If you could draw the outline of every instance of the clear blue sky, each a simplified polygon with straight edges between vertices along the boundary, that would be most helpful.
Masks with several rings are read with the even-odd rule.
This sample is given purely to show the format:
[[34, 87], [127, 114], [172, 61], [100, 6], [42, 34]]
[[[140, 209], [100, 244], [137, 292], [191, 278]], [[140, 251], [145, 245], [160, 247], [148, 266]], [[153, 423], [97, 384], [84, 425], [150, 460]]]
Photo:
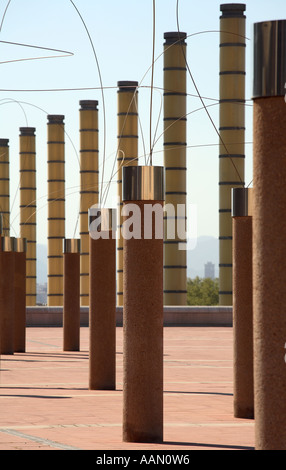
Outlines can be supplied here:
[[[19, 127], [26, 126], [36, 127], [37, 144], [37, 168], [38, 242], [46, 244], [47, 191], [46, 114], [64, 114], [66, 133], [66, 199], [67, 203], [66, 238], [78, 235], [77, 219], [79, 204], [79, 164], [78, 160], [79, 140], [79, 100], [84, 99], [95, 99], [99, 100], [100, 130], [100, 166], [103, 158], [103, 113], [101, 83], [90, 37], [93, 43], [101, 73], [106, 109], [105, 185], [111, 177], [111, 171], [116, 154], [117, 116], [117, 80], [137, 80], [141, 85], [139, 92], [139, 110], [143, 133], [140, 139], [140, 155], [144, 153], [143, 143], [149, 148], [150, 93], [152, 48], [153, 4], [152, 0], [74, 0], [74, 6], [70, 0], [1, 0], [0, 5], [1, 20], [7, 7], [0, 34], [0, 40], [68, 51], [73, 54], [65, 57], [47, 58], [51, 52], [16, 45], [0, 43], [0, 62], [15, 60], [16, 62], [1, 63], [0, 101], [0, 137], [10, 139], [11, 173], [11, 204], [14, 235], [19, 236], [19, 153]], [[218, 236], [218, 137], [204, 110], [195, 111], [202, 106], [188, 77], [188, 186], [189, 202], [197, 206], [197, 235]], [[219, 33], [220, 4], [228, 2], [213, 0], [197, 1], [179, 0], [179, 28], [191, 36], [187, 40], [187, 51], [188, 63], [201, 95], [212, 100], [219, 98]], [[246, 94], [248, 100], [246, 110], [246, 185], [252, 180], [252, 110], [251, 106], [252, 80], [253, 22], [286, 18], [285, 0], [245, 0], [246, 5], [247, 27], [247, 81]], [[163, 61], [162, 57], [164, 32], [177, 30], [176, 0], [156, 0], [155, 39], [154, 102], [152, 120], [154, 130], [159, 116], [158, 138], [162, 131], [162, 116], [160, 112]], [[163, 163], [163, 140], [160, 136], [154, 150], [154, 165]], [[108, 204], [115, 206], [116, 175], [110, 187]], [[208, 108], [218, 128], [218, 105]], [[47, 57], [39, 60], [16, 61], [16, 60], [40, 56]], [[75, 6], [84, 20], [89, 33], [89, 37]], [[40, 91], [48, 89], [68, 89], [68, 91]], [[205, 104], [214, 103], [205, 98]]]

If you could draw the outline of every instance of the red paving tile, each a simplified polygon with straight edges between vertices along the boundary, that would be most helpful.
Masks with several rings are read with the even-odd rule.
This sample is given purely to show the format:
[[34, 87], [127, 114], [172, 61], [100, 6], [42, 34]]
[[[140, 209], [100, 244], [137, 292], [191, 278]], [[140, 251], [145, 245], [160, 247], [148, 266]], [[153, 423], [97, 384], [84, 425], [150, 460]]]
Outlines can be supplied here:
[[63, 352], [63, 328], [39, 328], [27, 328], [26, 352], [1, 356], [0, 397], [0, 450], [119, 450], [180, 451], [187, 453], [192, 450], [252, 450], [254, 446], [254, 421], [233, 418], [232, 369], [232, 328], [214, 327], [165, 327], [164, 332], [164, 442], [159, 444], [122, 443], [122, 328], [117, 328], [116, 369], [116, 391], [96, 391], [88, 389], [88, 328], [81, 328], [80, 352]]

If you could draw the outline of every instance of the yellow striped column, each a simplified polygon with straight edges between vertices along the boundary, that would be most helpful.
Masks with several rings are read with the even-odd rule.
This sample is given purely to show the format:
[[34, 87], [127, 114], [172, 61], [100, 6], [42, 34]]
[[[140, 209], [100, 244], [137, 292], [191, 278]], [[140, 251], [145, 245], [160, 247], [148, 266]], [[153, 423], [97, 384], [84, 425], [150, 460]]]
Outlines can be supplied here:
[[121, 233], [122, 223], [121, 209], [122, 207], [122, 167], [127, 165], [130, 166], [138, 166], [138, 90], [137, 92], [138, 82], [132, 81], [118, 81], [118, 130], [117, 169], [118, 218], [118, 223], [119, 233], [117, 239], [117, 306], [123, 306], [123, 241]]
[[47, 300], [48, 306], [59, 306], [63, 305], [63, 240], [65, 237], [65, 150], [64, 127], [64, 115], [48, 115], [48, 124], [47, 128], [48, 134], [48, 231], [48, 281]]
[[10, 232], [10, 191], [9, 168], [9, 139], [1, 138], [0, 141], [0, 211], [2, 215], [2, 220], [3, 224], [2, 229], [2, 236], [9, 236]]
[[89, 241], [88, 218], [88, 209], [93, 205], [98, 203], [98, 196], [99, 192], [98, 177], [99, 173], [98, 166], [98, 101], [94, 100], [84, 100], [80, 102], [80, 194], [80, 234], [81, 244], [80, 267], [80, 289], [81, 305], [89, 305]]
[[36, 155], [35, 132], [35, 128], [31, 127], [24, 127], [20, 129], [19, 145], [20, 161], [19, 165], [20, 171], [20, 237], [26, 240], [27, 244], [26, 259], [26, 306], [32, 306], [36, 305]]
[[220, 100], [219, 129], [220, 135], [219, 158], [219, 301], [220, 305], [232, 305], [232, 228], [231, 205], [231, 192], [232, 188], [244, 186], [245, 136], [245, 113], [244, 109], [245, 97], [245, 24], [246, 20], [244, 15], [245, 4], [221, 4], [220, 31]]
[[[173, 206], [174, 212], [165, 211], [164, 268], [164, 305], [186, 305], [187, 301], [186, 285], [187, 281], [187, 267], [186, 250], [179, 250], [179, 244], [187, 240], [179, 235], [178, 228], [186, 225], [186, 202], [187, 198], [186, 177], [186, 65], [186, 33], [180, 32], [168, 32], [163, 35], [165, 40], [164, 47], [164, 155], [165, 177], [165, 204]], [[168, 238], [167, 229], [167, 224], [173, 224], [175, 231], [174, 236]], [[178, 212], [178, 204], [184, 205], [184, 212]]]

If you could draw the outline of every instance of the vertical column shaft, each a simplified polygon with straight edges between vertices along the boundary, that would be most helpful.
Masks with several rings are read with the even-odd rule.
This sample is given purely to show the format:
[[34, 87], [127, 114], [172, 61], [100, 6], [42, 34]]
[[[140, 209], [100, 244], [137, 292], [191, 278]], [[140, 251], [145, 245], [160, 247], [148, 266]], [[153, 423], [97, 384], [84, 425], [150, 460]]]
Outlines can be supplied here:
[[[178, 245], [187, 241], [181, 238], [179, 226], [186, 228], [187, 186], [186, 143], [186, 113], [186, 33], [171, 32], [164, 34], [165, 41], [164, 46], [164, 155], [165, 177], [165, 205], [170, 205], [173, 209], [170, 214], [167, 210], [164, 216], [165, 220], [164, 261], [164, 305], [187, 305], [187, 293], [186, 289], [187, 279], [187, 265], [186, 250], [180, 249]], [[175, 228], [174, 238], [168, 238], [167, 223], [173, 223]], [[178, 210], [179, 204], [184, 208], [183, 213]]]
[[9, 236], [10, 232], [10, 191], [9, 168], [9, 139], [0, 139], [0, 211], [2, 215], [3, 223], [3, 236]]
[[26, 266], [26, 302], [28, 306], [36, 306], [36, 241], [36, 168], [36, 156], [35, 133], [35, 128], [20, 128], [20, 135], [19, 139], [20, 147], [20, 237], [27, 239]]
[[49, 115], [48, 118], [48, 293], [47, 291], [48, 306], [59, 306], [63, 305], [63, 241], [65, 237], [65, 149], [64, 126], [64, 116], [60, 115]]
[[286, 61], [285, 56], [286, 32], [286, 20], [257, 23], [254, 26], [254, 81], [253, 106], [253, 182], [254, 186], [253, 219], [253, 298], [254, 320], [254, 372], [255, 430], [255, 446], [257, 450], [286, 450], [286, 403], [284, 398], [286, 386], [286, 367], [285, 344], [286, 318], [285, 313], [286, 293], [285, 286], [286, 278], [285, 249], [286, 227], [285, 213], [286, 201], [285, 183], [286, 177], [286, 106], [284, 98], [285, 92]]
[[120, 81], [118, 84], [118, 127], [117, 170], [117, 186], [118, 208], [118, 227], [119, 231], [117, 243], [117, 305], [123, 306], [123, 240], [121, 235], [122, 219], [121, 212], [122, 204], [122, 168], [127, 165], [130, 166], [138, 166], [138, 92], [137, 90], [138, 82], [130, 81]]
[[90, 207], [98, 202], [99, 186], [98, 177], [99, 173], [98, 164], [98, 101], [91, 100], [80, 101], [80, 183], [80, 231], [81, 245], [80, 268], [80, 286], [81, 305], [89, 305], [89, 244], [88, 221], [88, 211]]
[[63, 315], [63, 351], [80, 351], [80, 240], [74, 239], [65, 239], [64, 244], [64, 252], [63, 256], [64, 268], [64, 284]]
[[[131, 442], [160, 442], [163, 438], [163, 201], [164, 197], [163, 178], [163, 167], [141, 167], [136, 168], [124, 167], [123, 208], [124, 224], [130, 223], [128, 215], [133, 214], [131, 218], [134, 228], [138, 235], [129, 237], [125, 227], [123, 227], [124, 249], [124, 284], [123, 361], [123, 440]], [[156, 223], [148, 210], [151, 206], [156, 208]], [[145, 230], [148, 225], [150, 230], [147, 237]], [[147, 191], [143, 190], [145, 182]]]
[[26, 263], [27, 241], [19, 237], [16, 241], [15, 254], [15, 269], [14, 276], [15, 294], [14, 333], [14, 352], [26, 352]]
[[220, 31], [220, 100], [219, 123], [220, 142], [219, 149], [219, 304], [224, 305], [232, 305], [232, 229], [231, 206], [231, 188], [236, 187], [244, 187], [245, 133], [245, 49], [246, 45], [245, 38], [245, 4], [221, 4]]
[[234, 416], [238, 418], [254, 419], [253, 350], [253, 306], [252, 283], [252, 188], [234, 188], [232, 193], [233, 213], [233, 312], [233, 339], [234, 346], [233, 350], [234, 362], [233, 366], [234, 372], [233, 376], [234, 378], [233, 390], [234, 400]]
[[116, 386], [115, 368], [116, 364], [116, 241], [113, 230], [112, 223], [113, 220], [112, 209], [102, 209], [90, 208], [89, 217], [91, 222], [95, 216], [101, 218], [99, 233], [93, 232], [92, 227], [92, 221], [90, 224], [90, 313], [89, 317], [90, 339], [89, 376], [89, 388], [96, 390], [114, 390]]
[[14, 354], [14, 332], [15, 310], [15, 285], [14, 281], [15, 277], [15, 239], [6, 236], [1, 238], [2, 245], [0, 255], [0, 272], [6, 274], [0, 276], [0, 317], [1, 335], [0, 340], [1, 354], [11, 355]]

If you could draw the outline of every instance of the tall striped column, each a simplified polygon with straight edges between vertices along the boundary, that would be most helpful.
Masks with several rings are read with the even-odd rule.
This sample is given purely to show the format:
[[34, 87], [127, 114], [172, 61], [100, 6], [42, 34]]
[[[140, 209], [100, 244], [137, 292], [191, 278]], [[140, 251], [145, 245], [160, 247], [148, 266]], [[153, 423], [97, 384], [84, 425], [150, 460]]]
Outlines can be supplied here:
[[26, 306], [32, 306], [36, 305], [36, 156], [35, 133], [35, 128], [31, 127], [24, 127], [20, 129], [19, 145], [20, 153], [20, 161], [19, 165], [20, 171], [20, 237], [27, 240], [26, 263]]
[[219, 154], [219, 301], [220, 305], [232, 305], [232, 227], [231, 204], [231, 192], [232, 188], [244, 186], [245, 134], [245, 113], [244, 109], [245, 97], [245, 50], [246, 46], [245, 39], [245, 4], [221, 4], [220, 31], [220, 103], [219, 126], [220, 137]]
[[123, 306], [123, 241], [121, 233], [122, 223], [121, 209], [122, 207], [122, 166], [138, 166], [138, 92], [137, 90], [138, 82], [132, 81], [118, 81], [118, 129], [117, 168], [118, 219], [118, 223], [119, 233], [117, 239], [117, 306]]
[[88, 217], [88, 209], [93, 205], [98, 203], [99, 186], [98, 177], [99, 173], [98, 166], [98, 101], [92, 100], [84, 100], [80, 102], [80, 111], [79, 115], [80, 119], [80, 234], [81, 244], [80, 267], [80, 289], [81, 305], [89, 305], [89, 240]]
[[0, 141], [0, 211], [2, 215], [2, 224], [3, 222], [2, 231], [2, 236], [9, 236], [10, 232], [10, 191], [9, 168], [9, 139], [1, 138]]
[[48, 115], [48, 216], [48, 281], [47, 300], [48, 306], [59, 306], [63, 305], [63, 240], [65, 237], [65, 150], [64, 127], [64, 115]]
[[[180, 235], [179, 225], [185, 227], [186, 221], [186, 204], [187, 198], [186, 175], [186, 77], [186, 33], [168, 32], [163, 35], [165, 40], [164, 47], [164, 155], [165, 177], [165, 204], [173, 206], [173, 211], [165, 211], [164, 265], [164, 305], [187, 305], [186, 285], [187, 281], [187, 267], [186, 250], [179, 249], [179, 244], [185, 241]], [[170, 237], [166, 229], [168, 224], [174, 224], [174, 236]], [[178, 204], [183, 205], [184, 211], [178, 211]]]

